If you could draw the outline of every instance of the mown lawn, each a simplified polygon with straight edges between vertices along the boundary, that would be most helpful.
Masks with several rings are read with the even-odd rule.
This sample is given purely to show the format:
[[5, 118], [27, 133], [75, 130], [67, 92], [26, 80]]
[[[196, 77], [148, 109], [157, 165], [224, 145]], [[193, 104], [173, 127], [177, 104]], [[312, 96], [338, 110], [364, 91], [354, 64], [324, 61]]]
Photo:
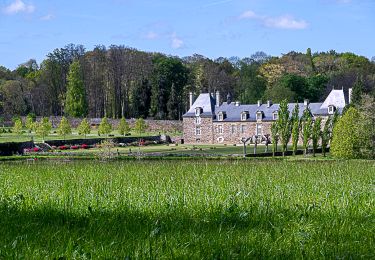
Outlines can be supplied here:
[[215, 258], [219, 259], [238, 258], [283, 258], [287, 259], [316, 258], [359, 258], [370, 259], [375, 257], [375, 163], [368, 161], [311, 161], [255, 160], [241, 161], [180, 161], [72, 162], [0, 163], [0, 259], [76, 258], [183, 258], [188, 259]]

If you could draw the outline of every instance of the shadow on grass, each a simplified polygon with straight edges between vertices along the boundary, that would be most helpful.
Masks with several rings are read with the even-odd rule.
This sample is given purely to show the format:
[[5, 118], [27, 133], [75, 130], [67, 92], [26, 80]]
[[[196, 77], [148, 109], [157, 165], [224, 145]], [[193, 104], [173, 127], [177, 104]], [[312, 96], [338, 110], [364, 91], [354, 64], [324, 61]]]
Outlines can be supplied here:
[[[156, 258], [160, 257], [173, 258], [286, 258], [347, 257], [352, 258], [373, 256], [374, 235], [358, 229], [356, 231], [349, 229], [358, 225], [372, 226], [371, 216], [337, 216], [333, 219], [319, 211], [300, 209], [291, 210], [282, 208], [259, 210], [254, 207], [243, 211], [235, 204], [196, 213], [180, 208], [163, 209], [162, 213], [142, 212], [129, 208], [123, 208], [112, 211], [88, 208], [76, 214], [68, 210], [57, 210], [48, 205], [30, 210], [1, 202], [0, 207], [0, 246], [0, 258], [109, 258], [127, 257], [144, 258]], [[355, 240], [366, 237], [368, 245], [356, 244]], [[350, 228], [343, 229], [345, 225]]]

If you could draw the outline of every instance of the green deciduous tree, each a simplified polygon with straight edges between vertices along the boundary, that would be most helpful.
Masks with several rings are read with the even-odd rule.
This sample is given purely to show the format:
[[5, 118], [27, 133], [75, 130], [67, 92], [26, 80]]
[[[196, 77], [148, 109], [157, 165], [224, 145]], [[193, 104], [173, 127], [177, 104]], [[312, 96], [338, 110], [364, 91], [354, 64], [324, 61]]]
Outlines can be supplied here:
[[272, 123], [271, 128], [272, 148], [273, 156], [275, 156], [275, 154], [277, 151], [277, 147], [279, 139], [278, 126], [277, 121], [276, 121]]
[[34, 132], [35, 130], [35, 118], [36, 120], [35, 114], [28, 114], [26, 118], [26, 122], [25, 125], [28, 130], [29, 134], [31, 134], [33, 130]]
[[81, 68], [79, 61], [74, 61], [70, 66], [69, 73], [67, 77], [67, 84], [66, 101], [65, 108], [66, 106], [65, 112], [69, 115], [75, 117], [81, 117], [86, 115], [87, 111], [87, 107], [86, 96], [83, 79], [82, 75]]
[[58, 127], [58, 133], [61, 137], [62, 135], [65, 141], [66, 138], [66, 135], [71, 134], [72, 132], [70, 124], [66, 117], [62, 117], [60, 123]]
[[22, 134], [22, 130], [23, 124], [21, 119], [16, 119], [14, 123], [13, 130], [14, 133], [18, 135]]
[[107, 136], [107, 138], [110, 133], [111, 133], [112, 129], [112, 125], [109, 123], [107, 118], [105, 117], [103, 117], [101, 122], [99, 126], [98, 132], [100, 133], [98, 134], [106, 134]]
[[331, 137], [331, 133], [332, 117], [328, 117], [324, 125], [321, 135], [321, 141], [322, 151], [324, 158], [326, 155], [326, 151], [330, 141]]
[[89, 135], [91, 131], [91, 129], [90, 125], [87, 119], [85, 118], [81, 121], [80, 126], [79, 124], [77, 131], [78, 129], [78, 134], [80, 135], [84, 135], [85, 139], [88, 133]]
[[359, 128], [358, 126], [359, 131], [360, 143], [361, 150], [360, 151], [360, 156], [364, 158], [368, 158], [375, 159], [375, 97], [368, 95], [363, 95], [361, 98], [361, 103], [359, 107], [359, 110], [362, 116], [360, 121], [358, 122]]
[[299, 110], [299, 106], [297, 103], [295, 107], [293, 110], [291, 121], [292, 127], [292, 143], [293, 155], [297, 155], [296, 154], [298, 147], [298, 143], [300, 131], [300, 127]]
[[147, 125], [143, 118], [140, 118], [136, 120], [134, 130], [140, 135], [145, 132], [145, 131], [147, 127]]
[[43, 117], [40, 122], [37, 123], [36, 129], [36, 133], [40, 136], [41, 136], [43, 141], [44, 141], [46, 136], [48, 136], [52, 128], [52, 126], [51, 122], [50, 122], [48, 117]]
[[359, 77], [357, 77], [356, 81], [353, 86], [352, 88], [351, 101], [352, 104], [358, 107], [359, 106], [361, 105], [361, 101], [363, 93], [364, 83], [363, 85], [363, 80]]
[[306, 156], [309, 143], [310, 139], [311, 139], [312, 129], [313, 122], [312, 121], [310, 109], [306, 108], [303, 113], [301, 124], [302, 134], [303, 147], [305, 156]]
[[314, 122], [313, 125], [311, 136], [313, 148], [313, 155], [315, 158], [315, 154], [318, 147], [318, 143], [321, 136], [321, 123], [322, 119], [319, 117], [317, 117]]
[[129, 133], [131, 129], [128, 123], [125, 118], [126, 117], [122, 117], [119, 123], [118, 130], [119, 134], [124, 136]]
[[277, 121], [279, 133], [280, 140], [282, 145], [282, 149], [283, 155], [284, 157], [286, 150], [287, 152], [287, 146], [289, 142], [291, 135], [292, 124], [291, 123], [288, 105], [288, 101], [284, 100], [280, 103], [280, 106], [278, 112], [278, 117]]
[[359, 156], [360, 144], [360, 138], [358, 128], [359, 124], [358, 123], [361, 119], [361, 115], [357, 109], [351, 106], [347, 111], [338, 121], [335, 126], [333, 130], [333, 138], [331, 144], [331, 152], [333, 156], [340, 158], [355, 158]]

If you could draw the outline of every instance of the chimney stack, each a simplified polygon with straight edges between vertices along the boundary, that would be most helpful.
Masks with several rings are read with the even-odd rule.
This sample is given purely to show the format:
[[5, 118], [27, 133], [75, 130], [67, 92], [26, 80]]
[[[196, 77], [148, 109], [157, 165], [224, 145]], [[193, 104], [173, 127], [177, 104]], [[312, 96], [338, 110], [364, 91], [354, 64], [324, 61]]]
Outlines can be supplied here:
[[304, 99], [304, 105], [306, 108], [309, 104], [309, 100], [308, 99]]
[[269, 100], [267, 102], [267, 108], [270, 108], [272, 106], [272, 102], [273, 101]]
[[260, 107], [262, 105], [262, 101], [260, 100], [258, 100], [257, 103], [258, 103], [258, 107]]
[[228, 105], [231, 104], [232, 100], [232, 97], [230, 93], [228, 93], [227, 96], [227, 103]]
[[189, 108], [191, 108], [193, 104], [194, 101], [194, 97], [192, 92], [189, 92]]
[[218, 91], [216, 91], [216, 106], [220, 106], [220, 101], [221, 103], [220, 98], [220, 92]]

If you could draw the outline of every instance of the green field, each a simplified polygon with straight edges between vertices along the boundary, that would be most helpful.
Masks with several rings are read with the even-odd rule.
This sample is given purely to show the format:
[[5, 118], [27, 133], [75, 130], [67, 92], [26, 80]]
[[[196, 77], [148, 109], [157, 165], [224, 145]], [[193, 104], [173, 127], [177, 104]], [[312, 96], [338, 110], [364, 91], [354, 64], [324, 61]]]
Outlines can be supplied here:
[[0, 259], [74, 258], [78, 259], [99, 258], [179, 258], [192, 259], [213, 258], [217, 259], [240, 258], [281, 258], [290, 259], [333, 258], [344, 259], [357, 258], [370, 259], [375, 257], [375, 163], [367, 161], [296, 161], [262, 159], [258, 160], [224, 161], [186, 161], [74, 162], [0, 163]]

